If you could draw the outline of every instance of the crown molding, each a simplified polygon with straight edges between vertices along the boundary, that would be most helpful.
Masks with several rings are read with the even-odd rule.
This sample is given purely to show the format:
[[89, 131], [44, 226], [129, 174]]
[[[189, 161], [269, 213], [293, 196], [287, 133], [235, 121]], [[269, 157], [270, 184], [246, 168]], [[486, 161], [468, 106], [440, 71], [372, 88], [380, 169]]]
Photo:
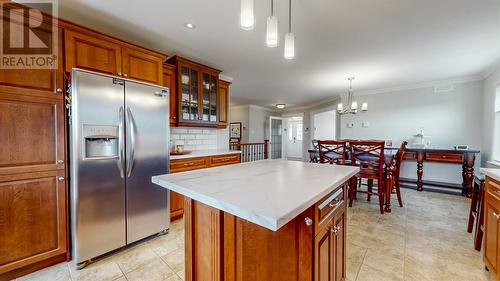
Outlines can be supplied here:
[[484, 71], [481, 76], [485, 79], [489, 78], [492, 75], [497, 71], [500, 70], [500, 59], [491, 66]]
[[275, 109], [274, 109], [262, 106], [251, 104], [247, 106], [249, 106], [249, 108], [251, 108], [258, 109], [270, 112], [277, 112], [281, 110]]
[[[481, 75], [473, 75], [469, 76], [464, 76], [450, 79], [440, 80], [411, 84], [392, 87], [371, 90], [355, 91], [355, 96], [360, 96], [385, 93], [389, 93], [398, 92], [417, 89], [428, 88], [433, 88], [439, 86], [450, 84], [457, 84], [473, 82], [479, 81], [483, 81], [484, 77]], [[347, 94], [343, 92], [341, 96], [345, 96]]]
[[219, 73], [219, 79], [222, 80], [232, 83], [234, 79], [233, 78], [233, 77], [228, 76], [221, 73], [220, 75]]
[[230, 106], [230, 109], [242, 109], [247, 108], [251, 105], [247, 104], [243, 104], [245, 105], [240, 105]]

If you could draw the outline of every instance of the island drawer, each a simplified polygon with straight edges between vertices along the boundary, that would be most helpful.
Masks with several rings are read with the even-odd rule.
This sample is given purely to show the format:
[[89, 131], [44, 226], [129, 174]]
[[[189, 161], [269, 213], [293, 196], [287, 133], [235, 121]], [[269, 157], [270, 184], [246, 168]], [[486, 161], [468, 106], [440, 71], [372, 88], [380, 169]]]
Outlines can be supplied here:
[[210, 166], [219, 166], [233, 164], [240, 163], [241, 161], [240, 154], [232, 154], [230, 155], [222, 155], [212, 156]]
[[464, 159], [464, 155], [460, 153], [453, 153], [433, 152], [427, 152], [426, 155], [426, 160], [429, 161], [441, 162], [458, 163], [463, 163]]
[[179, 159], [169, 161], [170, 162], [170, 173], [173, 173], [187, 171], [206, 168], [209, 166], [208, 159], [207, 157], [201, 157], [197, 158]]
[[345, 206], [346, 192], [347, 186], [344, 184], [326, 196], [315, 205], [315, 228], [317, 233], [325, 227], [329, 227], [326, 225], [330, 220], [331, 216], [335, 213], [335, 211]]

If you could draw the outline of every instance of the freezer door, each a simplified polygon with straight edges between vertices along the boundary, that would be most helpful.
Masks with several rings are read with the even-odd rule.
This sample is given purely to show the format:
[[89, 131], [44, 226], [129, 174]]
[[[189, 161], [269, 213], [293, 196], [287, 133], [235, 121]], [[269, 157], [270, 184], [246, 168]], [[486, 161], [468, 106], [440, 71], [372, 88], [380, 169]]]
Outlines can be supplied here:
[[82, 262], [126, 245], [124, 153], [122, 154], [124, 143], [124, 126], [120, 125], [124, 122], [124, 84], [122, 80], [83, 71], [72, 70], [72, 111], [70, 131], [70, 196], [73, 258], [76, 263]]
[[151, 183], [151, 177], [157, 175], [168, 173], [169, 153], [169, 97], [162, 88], [126, 81], [125, 86], [125, 92], [127, 149], [126, 184], [127, 216], [127, 243], [131, 243], [169, 228], [170, 221], [169, 214], [169, 200], [167, 190]]

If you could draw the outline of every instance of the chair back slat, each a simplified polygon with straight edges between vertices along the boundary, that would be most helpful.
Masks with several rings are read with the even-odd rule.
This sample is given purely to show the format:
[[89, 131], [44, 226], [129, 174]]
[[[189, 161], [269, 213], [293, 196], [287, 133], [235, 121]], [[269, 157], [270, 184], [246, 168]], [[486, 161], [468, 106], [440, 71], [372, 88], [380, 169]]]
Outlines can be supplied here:
[[401, 164], [403, 160], [404, 156], [404, 155], [406, 152], [407, 147], [408, 143], [407, 141], [403, 141], [395, 157], [394, 158], [396, 162], [394, 168], [395, 166], [395, 175], [399, 176], [400, 172]]
[[345, 165], [347, 156], [346, 147], [346, 142], [342, 141], [328, 140], [320, 141], [322, 140], [318, 141], [319, 159], [320, 163], [327, 163], [332, 164]]
[[378, 179], [382, 177], [383, 173], [384, 157], [384, 153], [385, 141], [350, 141], [349, 144], [351, 165], [360, 167], [360, 172], [357, 174], [363, 178]]

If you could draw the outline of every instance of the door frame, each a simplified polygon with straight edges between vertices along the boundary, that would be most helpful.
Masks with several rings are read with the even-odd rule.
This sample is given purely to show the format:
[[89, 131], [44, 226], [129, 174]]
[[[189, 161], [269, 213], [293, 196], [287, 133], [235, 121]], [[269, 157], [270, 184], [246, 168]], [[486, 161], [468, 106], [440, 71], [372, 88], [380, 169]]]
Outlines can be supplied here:
[[282, 130], [283, 130], [282, 134], [282, 138], [281, 155], [282, 155], [281, 159], [286, 159], [287, 157], [286, 152], [287, 152], [285, 143], [286, 139], [287, 125], [287, 118], [283, 117], [274, 116], [270, 116], [269, 119], [269, 134], [270, 144], [269, 151], [269, 155], [272, 155], [272, 120], [282, 120]]

